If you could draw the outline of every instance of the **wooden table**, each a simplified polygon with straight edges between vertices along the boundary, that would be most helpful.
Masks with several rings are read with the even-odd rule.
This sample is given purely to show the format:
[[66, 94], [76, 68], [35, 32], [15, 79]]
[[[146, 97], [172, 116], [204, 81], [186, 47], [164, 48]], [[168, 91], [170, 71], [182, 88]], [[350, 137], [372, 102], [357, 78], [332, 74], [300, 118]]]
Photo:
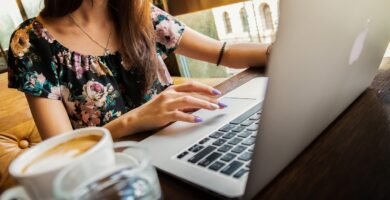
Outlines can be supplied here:
[[[349, 107], [310, 145], [285, 169], [265, 188], [259, 193], [255, 199], [390, 199], [390, 117], [390, 74], [390, 70], [382, 70], [368, 89]], [[183, 182], [159, 171], [159, 176], [163, 192], [164, 199], [192, 200], [199, 199], [216, 199], [213, 196], [189, 184]], [[262, 76], [263, 72], [254, 70], [247, 70], [217, 86], [221, 91], [226, 92], [255, 77]], [[140, 140], [149, 134], [141, 134], [131, 139]]]

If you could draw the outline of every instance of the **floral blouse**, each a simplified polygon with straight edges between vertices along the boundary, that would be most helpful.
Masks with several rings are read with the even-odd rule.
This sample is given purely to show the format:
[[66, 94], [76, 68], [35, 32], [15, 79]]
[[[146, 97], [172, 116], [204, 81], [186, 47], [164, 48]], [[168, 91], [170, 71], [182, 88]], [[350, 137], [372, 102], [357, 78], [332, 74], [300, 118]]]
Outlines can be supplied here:
[[121, 57], [119, 52], [101, 56], [84, 55], [66, 48], [51, 35], [40, 22], [34, 18], [24, 21], [13, 34], [11, 38], [8, 59], [9, 88], [14, 88], [34, 96], [57, 100], [61, 100], [66, 109], [73, 128], [79, 128], [89, 126], [102, 126], [132, 109], [141, 105], [172, 84], [172, 80], [163, 61], [168, 53], [173, 52], [177, 46], [184, 31], [184, 25], [162, 10], [152, 6], [152, 18], [156, 36], [157, 54], [161, 62], [157, 74], [157, 78], [144, 97], [140, 98], [140, 91], [138, 85], [140, 80], [132, 70], [125, 70], [122, 66]]

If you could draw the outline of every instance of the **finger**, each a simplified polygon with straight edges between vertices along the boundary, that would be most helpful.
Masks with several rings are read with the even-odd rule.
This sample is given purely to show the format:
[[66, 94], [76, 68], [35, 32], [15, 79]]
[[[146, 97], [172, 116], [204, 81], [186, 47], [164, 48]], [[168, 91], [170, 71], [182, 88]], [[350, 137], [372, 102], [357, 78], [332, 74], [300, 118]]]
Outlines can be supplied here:
[[193, 93], [194, 92], [190, 93], [183, 93], [183, 95], [190, 95], [196, 98], [201, 99], [207, 101], [211, 103], [218, 104], [219, 102], [220, 101], [216, 98], [212, 96], [201, 94], [197, 93]]
[[192, 93], [178, 92], [179, 94], [183, 96], [188, 95], [193, 96], [193, 97], [207, 101], [211, 103], [219, 105], [220, 108], [224, 108], [228, 106], [216, 98], [208, 95], [204, 95], [197, 93]]
[[185, 113], [192, 113], [200, 109], [192, 108], [188, 108], [184, 109], [181, 109], [179, 110]]
[[199, 117], [189, 114], [176, 110], [169, 113], [168, 115], [172, 122], [173, 121], [180, 121], [194, 123], [198, 123], [203, 121], [203, 119]]
[[[208, 96], [210, 95], [205, 95], [197, 93], [178, 92], [177, 92], [174, 90], [168, 90], [170, 91], [165, 91], [162, 93], [160, 95], [162, 101], [166, 101], [170, 99], [175, 99], [180, 98], [186, 96], [191, 96], [208, 102], [213, 104], [217, 104], [219, 107], [220, 108], [224, 108], [228, 106], [214, 97]], [[193, 109], [199, 109], [197, 108], [190, 108]]]
[[209, 95], [216, 96], [221, 95], [221, 92], [218, 90], [212, 87], [202, 83], [193, 81], [190, 81], [185, 83], [173, 86], [171, 87], [178, 92], [192, 92], [201, 93]]
[[192, 96], [188, 95], [184, 96], [182, 96], [177, 98], [170, 101], [167, 106], [168, 110], [185, 109], [191, 108], [192, 109], [200, 109], [215, 110], [220, 108], [221, 107], [217, 104], [206, 101], [202, 99], [196, 98]]

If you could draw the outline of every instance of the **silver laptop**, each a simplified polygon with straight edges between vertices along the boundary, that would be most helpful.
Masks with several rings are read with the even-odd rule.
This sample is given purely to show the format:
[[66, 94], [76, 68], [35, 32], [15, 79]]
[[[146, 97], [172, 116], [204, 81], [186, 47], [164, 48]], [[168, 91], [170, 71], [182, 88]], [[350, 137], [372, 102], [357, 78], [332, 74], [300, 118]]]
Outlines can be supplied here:
[[199, 110], [195, 114], [204, 118], [204, 122], [200, 124], [177, 122], [139, 143], [148, 149], [153, 164], [159, 169], [224, 197], [250, 199], [262, 189], [312, 141], [346, 108], [364, 91], [371, 82], [377, 71], [390, 38], [390, 0], [331, 0], [325, 1], [289, 0], [280, 2], [280, 18], [279, 29], [268, 69], [268, 78], [256, 78], [220, 98], [229, 106], [225, 109], [216, 111]]

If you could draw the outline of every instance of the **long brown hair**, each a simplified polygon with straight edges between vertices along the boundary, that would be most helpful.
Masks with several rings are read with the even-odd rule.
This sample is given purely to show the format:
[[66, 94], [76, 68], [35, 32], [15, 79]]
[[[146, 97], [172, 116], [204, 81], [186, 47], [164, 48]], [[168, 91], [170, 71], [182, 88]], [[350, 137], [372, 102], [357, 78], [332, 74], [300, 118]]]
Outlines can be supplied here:
[[[156, 69], [159, 63], [156, 53], [155, 40], [155, 36], [151, 16], [151, 3], [147, 0], [109, 0], [108, 7], [114, 21], [116, 29], [119, 34], [120, 48], [121, 57], [124, 64], [123, 67], [128, 70], [134, 70], [140, 78], [140, 88], [141, 94], [144, 94], [153, 82], [156, 76]], [[65, 16], [78, 9], [81, 5], [83, 0], [44, 0], [44, 7], [40, 14], [43, 18], [48, 17], [56, 18]]]

